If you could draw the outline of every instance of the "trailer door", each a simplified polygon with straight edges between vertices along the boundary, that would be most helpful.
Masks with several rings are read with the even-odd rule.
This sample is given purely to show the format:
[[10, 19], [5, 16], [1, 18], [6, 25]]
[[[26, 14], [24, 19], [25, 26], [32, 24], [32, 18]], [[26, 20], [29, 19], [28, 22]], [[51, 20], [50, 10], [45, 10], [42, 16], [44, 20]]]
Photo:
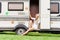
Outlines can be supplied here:
[[40, 11], [41, 15], [41, 29], [50, 29], [50, 0], [40, 0], [40, 1], [41, 6], [40, 4], [41, 8], [40, 6], [41, 13]]

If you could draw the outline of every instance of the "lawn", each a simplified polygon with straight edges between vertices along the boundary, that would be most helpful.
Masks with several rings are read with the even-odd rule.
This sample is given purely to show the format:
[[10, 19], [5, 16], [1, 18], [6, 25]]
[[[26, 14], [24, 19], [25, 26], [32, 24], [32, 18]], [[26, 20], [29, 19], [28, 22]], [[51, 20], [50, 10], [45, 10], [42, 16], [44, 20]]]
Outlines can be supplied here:
[[60, 34], [56, 34], [48, 33], [44, 33], [32, 32], [28, 33], [28, 35], [20, 36], [22, 35], [16, 35], [15, 33], [11, 32], [4, 32], [0, 33], [0, 40], [60, 40]]

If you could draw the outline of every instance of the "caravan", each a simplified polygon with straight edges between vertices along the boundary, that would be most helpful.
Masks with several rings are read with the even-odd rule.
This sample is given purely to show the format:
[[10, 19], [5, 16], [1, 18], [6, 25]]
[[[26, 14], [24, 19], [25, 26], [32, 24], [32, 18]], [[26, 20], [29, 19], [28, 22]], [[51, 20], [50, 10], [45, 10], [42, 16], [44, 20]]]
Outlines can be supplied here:
[[[60, 10], [59, 6], [60, 4], [60, 0], [0, 0], [0, 31], [6, 31], [4, 30], [13, 31], [17, 33], [17, 34], [21, 34], [25, 32], [29, 27], [28, 28], [29, 22], [29, 15], [31, 14], [33, 17], [35, 14], [35, 12], [34, 11], [38, 11], [39, 15], [39, 19], [40, 23], [39, 28], [38, 28], [34, 30], [40, 31], [60, 31]], [[33, 10], [32, 10], [31, 6], [33, 5], [37, 5], [37, 7]], [[30, 9], [31, 9], [34, 14], [31, 13]], [[37, 10], [35, 10], [35, 9], [36, 9]], [[37, 30], [37, 29], [38, 29], [39, 30]]]

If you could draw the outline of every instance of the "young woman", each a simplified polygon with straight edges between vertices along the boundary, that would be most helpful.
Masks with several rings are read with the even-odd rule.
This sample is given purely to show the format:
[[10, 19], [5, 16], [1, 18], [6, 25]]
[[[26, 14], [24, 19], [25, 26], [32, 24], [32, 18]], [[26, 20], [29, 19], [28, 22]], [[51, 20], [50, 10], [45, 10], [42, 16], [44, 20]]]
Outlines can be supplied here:
[[36, 5], [32, 5], [30, 11], [30, 18], [31, 20], [29, 22], [29, 29], [24, 33], [22, 34], [24, 35], [28, 33], [30, 31], [32, 31], [38, 27], [39, 20], [39, 16], [38, 12], [39, 14], [38, 6]]

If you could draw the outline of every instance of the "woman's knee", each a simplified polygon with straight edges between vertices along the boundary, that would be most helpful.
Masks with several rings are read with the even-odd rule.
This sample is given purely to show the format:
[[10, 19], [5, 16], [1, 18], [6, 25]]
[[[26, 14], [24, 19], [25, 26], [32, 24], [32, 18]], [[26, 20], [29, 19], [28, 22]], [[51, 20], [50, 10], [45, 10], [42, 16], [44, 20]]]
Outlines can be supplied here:
[[32, 24], [33, 24], [31, 20], [30, 19], [29, 25], [32, 26]]
[[32, 20], [30, 20], [30, 23], [32, 23]]
[[33, 28], [29, 28], [30, 31], [34, 29]]

